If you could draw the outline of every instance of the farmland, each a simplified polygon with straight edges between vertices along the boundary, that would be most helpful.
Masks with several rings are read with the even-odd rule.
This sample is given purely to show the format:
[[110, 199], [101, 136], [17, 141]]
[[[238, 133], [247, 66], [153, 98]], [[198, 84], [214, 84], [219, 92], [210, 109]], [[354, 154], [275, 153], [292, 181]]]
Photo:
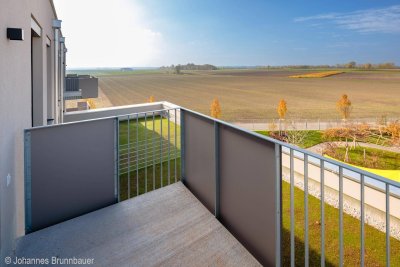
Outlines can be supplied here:
[[375, 118], [379, 116], [400, 117], [399, 103], [400, 99], [400, 71], [350, 71], [321, 79], [293, 79], [288, 76], [319, 72], [315, 70], [304, 71], [300, 70], [268, 70], [264, 69], [228, 70], [212, 71], [186, 71], [181, 75], [163, 73], [156, 71], [140, 71], [122, 75], [117, 73], [110, 75], [101, 72], [99, 84], [101, 89], [113, 105], [123, 105], [147, 102], [149, 96], [154, 95], [156, 101], [169, 101], [209, 115], [210, 105], [214, 97], [218, 97], [222, 108], [222, 119], [229, 121], [236, 121], [244, 119], [266, 119], [277, 118], [276, 106], [280, 99], [284, 98], [287, 102], [288, 108], [288, 118], [327, 119], [337, 119], [339, 115], [336, 110], [336, 102], [343, 93], [348, 94], [353, 104], [352, 118]]

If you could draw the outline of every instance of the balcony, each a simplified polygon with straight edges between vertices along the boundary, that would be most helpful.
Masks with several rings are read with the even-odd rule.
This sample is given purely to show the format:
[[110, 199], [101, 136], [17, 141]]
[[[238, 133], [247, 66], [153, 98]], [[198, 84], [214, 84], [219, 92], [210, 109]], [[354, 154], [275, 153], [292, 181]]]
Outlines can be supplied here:
[[65, 79], [65, 83], [66, 87], [64, 93], [64, 100], [82, 99], [93, 98], [98, 98], [98, 78], [88, 75], [84, 75], [68, 74]]
[[[400, 215], [398, 210], [400, 184], [353, 167], [312, 153], [166, 102], [69, 113], [65, 116], [67, 124], [29, 129], [25, 133], [25, 161], [26, 235], [19, 240], [15, 255], [27, 258], [91, 258], [99, 265], [133, 265], [137, 266], [166, 265], [202, 266], [207, 265], [237, 266], [326, 265], [345, 265], [350, 258], [357, 257], [359, 265], [367, 265], [372, 262], [389, 266], [400, 262], [395, 252], [399, 246], [398, 235]], [[383, 247], [370, 251], [367, 234], [383, 239]], [[358, 250], [349, 254], [349, 232], [357, 232]], [[382, 222], [371, 227], [373, 219]], [[331, 258], [332, 250], [336, 251], [337, 258]], [[356, 222], [357, 228], [348, 228]]]
[[140, 196], [105, 208], [30, 234], [20, 241], [17, 254], [26, 258], [39, 258], [50, 259], [57, 255], [59, 263], [64, 263], [63, 260], [72, 258], [87, 259], [93, 259], [96, 265], [109, 266], [153, 266], [157, 265], [172, 266], [207, 266], [217, 264], [223, 266], [255, 266], [260, 265], [255, 259], [190, 192], [182, 183], [179, 182]]

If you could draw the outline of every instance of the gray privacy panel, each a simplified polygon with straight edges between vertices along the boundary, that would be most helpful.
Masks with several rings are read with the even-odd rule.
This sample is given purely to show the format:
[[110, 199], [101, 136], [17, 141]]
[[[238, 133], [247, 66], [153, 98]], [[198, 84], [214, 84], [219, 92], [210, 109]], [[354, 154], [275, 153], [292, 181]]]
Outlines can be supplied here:
[[183, 112], [184, 124], [184, 164], [185, 172], [184, 183], [199, 200], [213, 213], [215, 209], [215, 154], [214, 125], [213, 121], [209, 120], [188, 112]]
[[221, 125], [220, 128], [220, 220], [224, 225], [257, 259], [261, 263], [265, 266], [275, 266], [275, 231], [276, 217], [275, 208], [276, 198], [275, 157], [274, 144], [265, 140], [255, 137], [227, 126]]
[[31, 199], [26, 208], [31, 210], [26, 213], [32, 215], [26, 220], [31, 223], [27, 227], [27, 232], [35, 231], [49, 226], [116, 203], [115, 188], [115, 119], [106, 119], [81, 123], [67, 124], [30, 130], [26, 133], [30, 135], [30, 162], [31, 166], [30, 177], [30, 188], [26, 189], [30, 191]]

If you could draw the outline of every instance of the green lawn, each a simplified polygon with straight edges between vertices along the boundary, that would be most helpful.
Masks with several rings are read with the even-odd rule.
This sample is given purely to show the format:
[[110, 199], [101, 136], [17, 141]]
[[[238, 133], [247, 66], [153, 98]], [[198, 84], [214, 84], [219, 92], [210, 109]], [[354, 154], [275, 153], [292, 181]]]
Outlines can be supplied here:
[[[136, 170], [130, 172], [129, 178], [130, 182], [130, 198], [143, 194], [173, 183], [179, 181], [180, 181], [180, 157], [175, 159], [169, 161], [170, 168], [168, 173], [168, 161], [162, 161], [162, 168], [160, 163], [155, 165], [153, 170], [153, 165], [138, 170], [138, 176]], [[121, 201], [128, 199], [128, 173], [120, 175], [120, 197]], [[145, 176], [147, 171], [147, 177]]]
[[[358, 166], [369, 168], [379, 169], [384, 170], [400, 170], [400, 153], [398, 153], [371, 148], [367, 148], [356, 146], [356, 148], [349, 149], [349, 160], [347, 163]], [[328, 156], [335, 158], [344, 162], [346, 149], [344, 147], [340, 147], [336, 149], [336, 154], [327, 153]], [[364, 150], [365, 148], [366, 156], [364, 161], [364, 159]]]
[[[323, 131], [317, 130], [305, 130], [301, 132], [303, 132], [306, 134], [305, 138], [301, 144], [299, 144], [299, 147], [304, 148], [308, 148], [324, 142], [335, 141], [345, 141], [345, 139], [338, 138], [328, 139], [330, 140], [325, 139], [323, 135], [324, 133]], [[391, 144], [389, 140], [391, 138], [388, 136], [383, 136], [387, 139], [379, 139], [379, 136], [375, 135], [367, 138], [364, 142], [368, 143], [381, 145], [384, 146], [391, 146]], [[259, 133], [270, 137], [271, 131], [255, 131]]]
[[[126, 121], [120, 121], [120, 128], [119, 142], [120, 146], [119, 164], [120, 184], [120, 196], [121, 200], [127, 199], [128, 195], [128, 177], [130, 181], [130, 198], [174, 182], [180, 178], [180, 127], [171, 121], [165, 118], [161, 119], [160, 116], [155, 116], [153, 124], [153, 117], [149, 113], [147, 120], [143, 119], [130, 118], [130, 122]], [[171, 115], [173, 115], [173, 111], [170, 111]]]
[[[325, 142], [325, 141], [323, 137], [323, 131], [315, 130], [306, 130], [301, 132], [307, 133], [302, 143], [298, 145], [300, 146], [298, 147], [304, 148], [308, 148], [323, 142]], [[255, 131], [258, 133], [266, 136], [270, 136], [271, 131]]]
[[[338, 266], [339, 260], [339, 213], [337, 209], [329, 205], [325, 204], [325, 248], [326, 266]], [[344, 214], [343, 218], [344, 232], [344, 266], [360, 266], [360, 221], [348, 215]], [[320, 211], [320, 200], [312, 196], [308, 196], [309, 210], [309, 236], [310, 266], [320, 266], [320, 232], [321, 228]], [[365, 225], [365, 266], [385, 266], [385, 234], [368, 225]], [[295, 244], [296, 266], [304, 266], [304, 192], [295, 187]], [[282, 266], [290, 266], [290, 184], [283, 181], [282, 186], [283, 231], [282, 234]], [[390, 241], [391, 247], [391, 266], [400, 266], [400, 242], [392, 237]]]

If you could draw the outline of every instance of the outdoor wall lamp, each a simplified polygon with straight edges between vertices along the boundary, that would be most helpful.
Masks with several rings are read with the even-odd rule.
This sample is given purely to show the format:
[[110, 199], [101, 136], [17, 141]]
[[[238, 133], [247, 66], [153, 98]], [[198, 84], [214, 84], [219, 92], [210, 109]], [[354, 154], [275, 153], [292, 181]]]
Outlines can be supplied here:
[[7, 38], [11, 40], [15, 40], [22, 41], [24, 40], [24, 30], [20, 28], [7, 28]]

